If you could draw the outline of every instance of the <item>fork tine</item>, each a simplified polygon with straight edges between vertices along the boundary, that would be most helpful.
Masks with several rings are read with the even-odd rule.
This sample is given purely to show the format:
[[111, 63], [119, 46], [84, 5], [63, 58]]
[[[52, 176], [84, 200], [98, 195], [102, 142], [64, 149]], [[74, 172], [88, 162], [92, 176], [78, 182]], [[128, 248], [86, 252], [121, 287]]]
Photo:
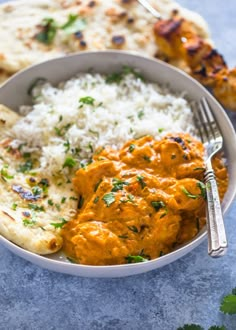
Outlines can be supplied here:
[[211, 138], [217, 139], [217, 126], [216, 121], [211, 110], [207, 101], [205, 98], [202, 98], [200, 103], [202, 111], [204, 112], [206, 118], [208, 129], [210, 139]]
[[205, 134], [207, 138], [207, 141], [211, 140], [213, 136], [212, 137], [212, 133], [211, 128], [209, 131], [209, 125], [210, 127], [207, 115], [204, 108], [203, 104], [200, 101], [199, 106], [199, 116], [201, 119], [201, 123], [203, 127]]
[[196, 106], [198, 105], [194, 102], [192, 105], [193, 116], [198, 130], [202, 141], [204, 144], [207, 141], [205, 132], [204, 127], [204, 125], [202, 125], [203, 120], [202, 119], [200, 115], [199, 106], [200, 105]]

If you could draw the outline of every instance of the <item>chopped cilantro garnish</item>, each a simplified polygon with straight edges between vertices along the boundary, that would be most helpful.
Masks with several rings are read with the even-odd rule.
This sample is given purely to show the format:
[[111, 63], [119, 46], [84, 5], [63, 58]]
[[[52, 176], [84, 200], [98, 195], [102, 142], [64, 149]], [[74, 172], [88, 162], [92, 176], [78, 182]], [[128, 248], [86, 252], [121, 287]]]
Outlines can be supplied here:
[[56, 203], [55, 206], [58, 211], [62, 210], [61, 209], [61, 208], [60, 204]]
[[31, 160], [27, 160], [24, 164], [20, 165], [18, 171], [22, 173], [25, 173], [31, 171], [33, 168], [33, 164]]
[[77, 201], [79, 199], [73, 196], [70, 196], [69, 199], [72, 200]]
[[32, 191], [34, 196], [38, 196], [41, 195], [42, 191], [43, 190], [39, 187], [37, 186], [33, 186], [35, 187], [32, 187]]
[[43, 187], [44, 188], [50, 187], [49, 186], [49, 182], [47, 178], [44, 178], [40, 180], [39, 185]]
[[66, 201], [66, 197], [62, 197], [61, 202], [61, 204], [64, 204]]
[[125, 258], [128, 264], [129, 263], [134, 263], [145, 262], [149, 260], [147, 259], [142, 257], [142, 256], [139, 255], [135, 256], [129, 255]]
[[137, 78], [143, 81], [144, 81], [144, 77], [134, 68], [127, 66], [123, 66], [123, 72], [125, 75], [130, 74], [132, 74]]
[[96, 192], [98, 188], [102, 181], [102, 179], [101, 179], [95, 184], [94, 191], [95, 192]]
[[112, 203], [116, 202], [115, 201], [115, 196], [113, 192], [110, 193], [106, 194], [105, 194], [102, 199], [102, 201], [103, 199], [108, 208]]
[[123, 239], [127, 239], [128, 237], [128, 235], [118, 235], [119, 238]]
[[161, 219], [167, 215], [167, 209], [162, 215], [161, 213], [160, 219]]
[[157, 212], [158, 211], [162, 208], [165, 208], [165, 206], [164, 202], [160, 201], [152, 201], [151, 204], [154, 208]]
[[158, 131], [160, 133], [161, 133], [165, 130], [163, 128], [159, 128]]
[[50, 198], [48, 201], [48, 205], [53, 206], [54, 204], [52, 200]]
[[98, 195], [93, 201], [94, 204], [97, 204], [99, 200], [99, 199]]
[[47, 178], [43, 178], [43, 180], [42, 178], [38, 184], [41, 188], [42, 186], [42, 189], [44, 193], [47, 193], [49, 185], [49, 182]]
[[67, 140], [63, 145], [65, 148], [65, 153], [67, 153], [70, 149], [70, 142]]
[[129, 152], [132, 153], [136, 147], [136, 145], [134, 144], [130, 144], [129, 148]]
[[182, 187], [182, 192], [188, 197], [192, 199], [196, 199], [199, 197], [196, 195], [194, 195], [189, 192], [185, 187]]
[[91, 142], [89, 142], [88, 147], [90, 150], [92, 154], [93, 152], [93, 147]]
[[135, 233], [138, 233], [138, 230], [136, 226], [128, 226], [128, 229]]
[[62, 221], [59, 223], [49, 223], [56, 228], [62, 228], [68, 221], [63, 218], [58, 219]]
[[146, 185], [147, 184], [143, 181], [144, 177], [140, 175], [138, 175], [137, 178], [137, 180], [140, 184], [142, 189], [144, 189], [144, 188]]
[[13, 175], [9, 175], [8, 171], [7, 170], [8, 166], [5, 165], [1, 170], [0, 172], [2, 180], [5, 181], [9, 180], [14, 178], [14, 177]]
[[145, 155], [144, 157], [143, 155], [143, 159], [148, 162], [151, 162], [151, 158], [150, 157]]
[[194, 171], [205, 171], [205, 168], [201, 167], [198, 167], [194, 168]]
[[121, 82], [123, 78], [123, 73], [121, 72], [117, 72], [109, 74], [106, 78], [106, 83], [110, 84], [111, 83], [117, 83], [117, 84]]
[[83, 207], [84, 199], [80, 194], [78, 205], [78, 209], [81, 209]]
[[23, 221], [24, 226], [32, 226], [36, 224], [36, 221], [34, 220], [26, 219], [21, 220]]
[[35, 211], [42, 212], [46, 211], [45, 210], [43, 206], [40, 206], [36, 204], [30, 203], [28, 205], [29, 209], [31, 209]]
[[67, 131], [68, 131], [72, 124], [70, 123], [69, 123], [65, 125], [59, 128], [60, 127], [54, 127], [54, 128], [56, 135], [61, 137], [64, 136]]
[[13, 203], [12, 205], [12, 209], [15, 211], [17, 208], [18, 204], [17, 203]]
[[144, 111], [142, 110], [138, 112], [138, 118], [141, 119], [142, 119], [144, 115]]
[[92, 105], [94, 105], [95, 100], [94, 98], [90, 96], [85, 96], [87, 97], [83, 97], [79, 99], [79, 102], [83, 104]]
[[134, 198], [135, 198], [132, 194], [128, 194], [127, 197], [127, 199], [126, 200], [122, 199], [119, 200], [123, 203], [125, 203], [129, 202], [134, 204]]
[[113, 183], [113, 187], [111, 191], [114, 192], [116, 192], [120, 190], [123, 190], [123, 188], [126, 184], [127, 187], [129, 184], [129, 182], [123, 181], [119, 179], [115, 178], [113, 178], [112, 183]]
[[72, 34], [77, 32], [79, 31], [83, 31], [86, 27], [87, 24], [85, 19], [83, 18], [79, 18], [78, 15], [74, 14], [70, 14], [66, 23], [62, 26], [61, 27], [62, 30], [64, 30], [64, 32], [68, 34]]
[[134, 200], [134, 196], [132, 194], [128, 194], [127, 196], [129, 201], [133, 201]]
[[201, 191], [201, 195], [206, 201], [207, 198], [206, 187], [204, 183], [200, 181], [197, 183], [198, 188], [199, 187]]
[[44, 18], [40, 25], [41, 25], [42, 29], [40, 32], [35, 35], [36, 40], [42, 43], [49, 45], [53, 42], [56, 35], [57, 29], [57, 25], [54, 19], [52, 18]]
[[73, 168], [77, 163], [77, 162], [74, 158], [70, 157], [67, 157], [63, 165], [63, 168], [69, 167], [67, 168]]
[[138, 79], [144, 80], [143, 76], [135, 69], [128, 66], [123, 66], [122, 71], [118, 72], [113, 72], [115, 73], [109, 74], [106, 78], [106, 83], [115, 83], [119, 84], [123, 79], [126, 75], [131, 74]]

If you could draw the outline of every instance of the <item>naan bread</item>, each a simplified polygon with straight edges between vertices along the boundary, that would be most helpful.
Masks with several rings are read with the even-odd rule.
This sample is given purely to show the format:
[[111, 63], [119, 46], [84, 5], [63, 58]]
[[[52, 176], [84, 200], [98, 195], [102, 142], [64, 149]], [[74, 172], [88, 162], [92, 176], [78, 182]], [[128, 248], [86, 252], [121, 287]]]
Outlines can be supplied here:
[[[63, 242], [60, 233], [61, 224], [69, 220], [75, 215], [78, 202], [77, 197], [70, 182], [64, 182], [63, 177], [46, 178], [37, 168], [30, 170], [30, 160], [29, 155], [22, 155], [20, 149], [12, 149], [10, 146], [11, 139], [7, 137], [7, 130], [20, 119], [19, 115], [4, 106], [0, 105], [0, 135], [2, 139], [0, 145], [0, 234], [20, 246], [28, 250], [38, 254], [49, 254], [58, 251], [61, 247]], [[35, 157], [37, 166], [37, 155], [32, 152], [31, 159]]]
[[[147, 56], [155, 56], [158, 50], [153, 33], [153, 26], [156, 20], [152, 15], [148, 12], [136, 0], [114, 0], [110, 1], [104, 0], [89, 1], [61, 0], [35, 0], [30, 2], [27, 0], [20, 0], [11, 2], [1, 5], [0, 10], [0, 69], [7, 73], [12, 74], [32, 64], [70, 53], [86, 50], [101, 50], [110, 49], [131, 50]], [[77, 15], [86, 21], [85, 26], [81, 27], [81, 34], [69, 33], [58, 27], [56, 36], [52, 44], [48, 45], [38, 41], [35, 36], [41, 31], [40, 25], [45, 18], [51, 18], [55, 20], [57, 26], [62, 27], [68, 20], [68, 16], [72, 14]], [[206, 39], [209, 37], [207, 26], [203, 19], [197, 14], [182, 8], [177, 4], [171, 0], [153, 0], [149, 2], [162, 14], [163, 18], [170, 17], [173, 10], [178, 10], [182, 16], [187, 17], [201, 36]]]

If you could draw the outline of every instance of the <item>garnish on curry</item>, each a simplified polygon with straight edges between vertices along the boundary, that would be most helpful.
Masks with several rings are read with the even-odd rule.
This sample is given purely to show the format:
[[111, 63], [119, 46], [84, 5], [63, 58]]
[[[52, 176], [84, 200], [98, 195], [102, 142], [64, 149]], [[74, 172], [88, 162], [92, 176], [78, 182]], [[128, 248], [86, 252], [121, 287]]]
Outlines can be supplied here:
[[[205, 208], [206, 188], [203, 182], [204, 170], [204, 148], [202, 144], [190, 135], [181, 133], [173, 135], [169, 134], [160, 141], [154, 140], [151, 136], [147, 136], [127, 142], [120, 150], [115, 150], [109, 147], [100, 149], [94, 154], [92, 163], [78, 170], [73, 181], [75, 188], [79, 195], [79, 210], [76, 218], [65, 224], [62, 229], [65, 253], [76, 262], [89, 265], [108, 265], [141, 262], [159, 257], [170, 252], [178, 246], [192, 239], [201, 229], [205, 224]], [[213, 164], [216, 174], [221, 200], [226, 192], [228, 182], [228, 175], [221, 159], [215, 157]]]

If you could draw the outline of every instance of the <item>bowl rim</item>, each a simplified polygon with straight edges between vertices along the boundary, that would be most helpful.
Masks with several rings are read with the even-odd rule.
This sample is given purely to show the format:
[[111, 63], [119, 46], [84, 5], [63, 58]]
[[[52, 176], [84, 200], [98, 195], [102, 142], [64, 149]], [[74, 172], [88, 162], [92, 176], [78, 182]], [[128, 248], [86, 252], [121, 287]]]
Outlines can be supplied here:
[[[140, 273], [163, 266], [176, 260], [186, 254], [202, 242], [206, 238], [207, 234], [206, 229], [201, 232], [191, 240], [178, 247], [178, 248], [171, 252], [158, 258], [150, 260], [144, 263], [136, 263], [116, 265], [95, 266], [79, 264], [74, 264], [60, 260], [55, 260], [50, 258], [46, 255], [39, 255], [23, 248], [10, 241], [0, 234], [0, 243], [2, 242], [5, 247], [24, 258], [33, 262], [32, 259], [35, 259], [35, 263], [40, 265], [45, 268], [54, 270], [53, 265], [59, 265], [62, 267], [67, 267], [69, 271], [63, 270], [59, 271], [71, 274], [70, 270], [81, 269], [90, 271], [101, 270], [106, 273], [111, 270], [124, 269], [135, 269], [141, 265], [144, 266], [145, 264], [152, 265], [149, 270], [144, 270], [134, 273], [136, 274]], [[192, 77], [180, 69], [158, 59], [147, 56], [141, 55], [134, 51], [104, 50], [100, 51], [85, 51], [58, 57], [30, 66], [16, 73], [0, 86], [0, 95], [2, 90], [6, 89], [17, 79], [22, 76], [26, 75], [37, 68], [43, 67], [45, 64], [49, 64], [53, 62], [58, 65], [66, 59], [68, 61], [73, 60], [80, 57], [101, 54], [132, 57], [141, 60], [145, 60], [153, 63], [154, 64], [158, 63], [160, 65], [165, 69], [171, 70], [182, 76], [185, 79], [189, 80], [211, 100], [214, 102], [226, 121], [229, 129], [234, 135], [235, 143], [236, 141], [236, 135], [232, 124], [225, 112], [223, 108], [215, 98], [208, 90]], [[236, 195], [236, 185], [230, 196], [224, 208], [224, 215], [225, 215], [232, 203]], [[163, 261], [161, 266], [154, 265], [161, 259]], [[195, 246], [188, 251], [187, 248], [193, 245]], [[174, 259], [169, 262], [165, 262], [166, 260], [166, 259]], [[107, 277], [107, 274], [100, 276], [103, 277]], [[79, 276], [87, 276], [80, 273]], [[181, 252], [184, 252], [179, 256], [177, 255]], [[51, 266], [46, 264], [50, 262]], [[46, 261], [45, 265], [41, 264]], [[120, 276], [128, 276], [126, 275], [117, 275]], [[97, 277], [96, 275], [92, 277]]]

